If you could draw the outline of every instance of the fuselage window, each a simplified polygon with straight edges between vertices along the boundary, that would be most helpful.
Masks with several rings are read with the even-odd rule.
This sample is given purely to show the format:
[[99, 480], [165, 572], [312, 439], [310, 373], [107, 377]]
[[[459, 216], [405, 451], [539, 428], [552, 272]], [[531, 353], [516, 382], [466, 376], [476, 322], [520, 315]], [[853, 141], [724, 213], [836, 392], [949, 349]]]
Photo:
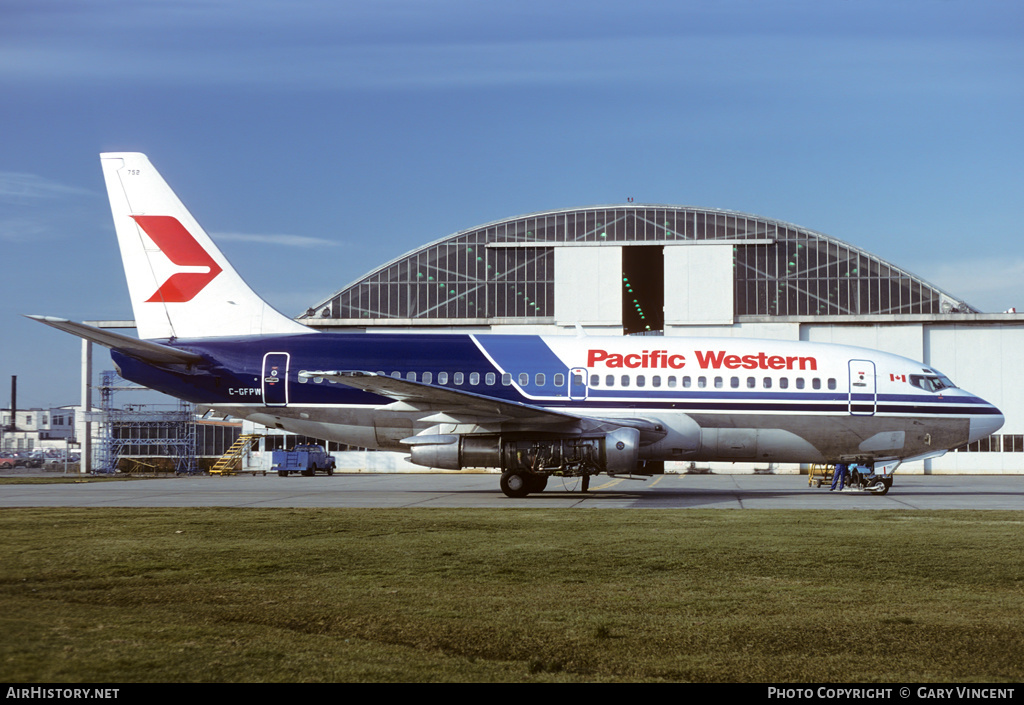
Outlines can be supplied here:
[[298, 376], [299, 383], [303, 384], [308, 383], [309, 379], [308, 377], [303, 376], [306, 371], [302, 370], [299, 374], [299, 378]]
[[717, 388], [723, 388], [724, 384], [724, 381], [722, 377], [715, 377], [714, 380], [714, 387]]
[[789, 382], [788, 378], [784, 377], [779, 380], [779, 387], [782, 389], [787, 389], [789, 386]]
[[322, 377], [314, 377], [314, 383], [319, 384], [323, 382], [324, 378]]
[[[536, 373], [535, 378], [535, 382], [536, 386], [543, 387], [546, 381], [546, 377], [544, 373]], [[582, 383], [582, 379], [579, 381]]]
[[529, 374], [524, 372], [519, 374], [518, 379], [520, 386], [527, 386], [529, 381]]
[[[553, 383], [555, 387], [562, 387], [565, 383], [565, 376], [561, 373], [557, 373], [554, 375], [554, 379]], [[592, 384], [597, 384], [596, 380], [597, 376], [595, 375], [592, 379]]]
[[392, 372], [391, 377], [395, 379], [401, 379], [401, 375], [402, 376], [400, 371], [396, 371]]
[[706, 388], [707, 386], [707, 378], [703, 376], [697, 378], [697, 384], [698, 388]]
[[431, 384], [433, 379], [433, 373], [428, 371], [423, 373], [422, 379], [423, 383], [427, 384]]
[[464, 381], [464, 372], [455, 372], [453, 376], [453, 383], [456, 385], [462, 385]]
[[670, 375], [667, 379], [667, 386], [673, 388], [677, 386], [677, 379], [674, 375]]
[[772, 388], [772, 378], [768, 377], [764, 377], [766, 378], [763, 378], [763, 388], [768, 389]]
[[687, 376], [683, 376], [682, 379], [682, 387], [686, 388], [690, 388], [691, 386], [691, 377]]
[[[600, 376], [597, 374], [592, 374], [590, 377], [590, 385], [595, 387], [600, 385]], [[557, 375], [556, 377], [556, 386], [560, 386], [560, 384], [557, 380]]]
[[731, 377], [730, 382], [730, 387], [735, 389], [740, 387], [740, 380], [739, 378], [734, 376], [735, 377]]
[[438, 372], [438, 384], [442, 385], [446, 385], [448, 382], [448, 378], [449, 376], [447, 372]]
[[828, 389], [831, 390], [835, 390], [837, 387], [837, 380], [834, 378], [829, 378], [827, 382]]
[[494, 386], [496, 381], [496, 375], [492, 372], [487, 372], [485, 378], [485, 382], [486, 386]]
[[639, 387], [644, 387], [646, 383], [646, 380], [644, 375], [638, 375], [636, 381], [636, 385]]
[[662, 381], [660, 376], [655, 374], [652, 378], [652, 386], [657, 388], [661, 387], [661, 383]]
[[820, 378], [813, 378], [812, 381], [812, 385], [813, 389], [817, 389], [815, 390], [821, 389], [821, 382]]
[[609, 387], [613, 387], [614, 385], [614, 375], [606, 375], [605, 381], [605, 385]]
[[417, 373], [413, 371], [409, 372], [408, 372], [406, 376], [407, 380], [416, 382], [417, 377]]
[[474, 386], [479, 385], [480, 381], [480, 376], [478, 372], [471, 372], [469, 378], [469, 383]]
[[630, 386], [630, 379], [628, 375], [621, 375], [621, 386], [626, 387]]
[[512, 382], [512, 377], [511, 373], [503, 373], [502, 375], [501, 382], [503, 386], [511, 386]]
[[805, 386], [805, 382], [803, 378], [796, 378], [795, 383], [796, 381], [796, 388], [799, 389], [803, 389]]
[[747, 380], [746, 387], [752, 389], [756, 387], [756, 378], [752, 377], [748, 377]]

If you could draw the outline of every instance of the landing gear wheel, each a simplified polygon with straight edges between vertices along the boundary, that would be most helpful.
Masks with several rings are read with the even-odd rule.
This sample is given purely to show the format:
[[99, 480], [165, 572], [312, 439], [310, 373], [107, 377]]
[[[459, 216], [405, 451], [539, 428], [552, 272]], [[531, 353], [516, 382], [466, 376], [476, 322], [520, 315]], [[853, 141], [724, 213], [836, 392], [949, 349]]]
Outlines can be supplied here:
[[890, 489], [892, 482], [891, 480], [877, 479], [871, 482], [867, 488], [872, 494], [881, 495], [885, 495]]
[[530, 493], [530, 484], [525, 473], [510, 471], [502, 474], [500, 478], [500, 486], [503, 493], [507, 496], [513, 498], [519, 498], [524, 497]]
[[533, 493], [543, 492], [546, 487], [548, 482], [548, 476], [535, 474], [528, 476], [527, 482], [528, 492]]

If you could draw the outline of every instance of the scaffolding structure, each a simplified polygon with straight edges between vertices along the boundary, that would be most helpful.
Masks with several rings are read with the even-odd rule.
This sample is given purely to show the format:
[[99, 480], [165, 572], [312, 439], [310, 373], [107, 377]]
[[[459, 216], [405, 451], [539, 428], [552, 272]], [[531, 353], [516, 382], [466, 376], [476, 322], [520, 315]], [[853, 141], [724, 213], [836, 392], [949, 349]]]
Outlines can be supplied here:
[[194, 405], [180, 400], [176, 405], [126, 404], [121, 408], [115, 408], [114, 397], [116, 392], [145, 390], [146, 388], [128, 382], [111, 370], [101, 372], [100, 386], [102, 419], [97, 450], [96, 473], [113, 474], [118, 472], [121, 457], [167, 457], [173, 461], [175, 474], [199, 474], [196, 460], [196, 426]]

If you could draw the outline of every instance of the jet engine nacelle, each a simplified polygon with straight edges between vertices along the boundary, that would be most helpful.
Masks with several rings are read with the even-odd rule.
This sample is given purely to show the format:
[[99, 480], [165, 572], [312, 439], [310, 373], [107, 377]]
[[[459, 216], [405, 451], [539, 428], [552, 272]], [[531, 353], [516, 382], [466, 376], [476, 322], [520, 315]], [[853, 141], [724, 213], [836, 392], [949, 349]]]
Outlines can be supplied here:
[[449, 434], [411, 437], [401, 441], [410, 447], [410, 462], [421, 466], [456, 470], [468, 467], [492, 467], [507, 471], [525, 471], [547, 475], [584, 476], [605, 472], [611, 474], [634, 472], [637, 466], [640, 434], [636, 428], [620, 428], [608, 433], [594, 436], [544, 438], [540, 437], [464, 436]]

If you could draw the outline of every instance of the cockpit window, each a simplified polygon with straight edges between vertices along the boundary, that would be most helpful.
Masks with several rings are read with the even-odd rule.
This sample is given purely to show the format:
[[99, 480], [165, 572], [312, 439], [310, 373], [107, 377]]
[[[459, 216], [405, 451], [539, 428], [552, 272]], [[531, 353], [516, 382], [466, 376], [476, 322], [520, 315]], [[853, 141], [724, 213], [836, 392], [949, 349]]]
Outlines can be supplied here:
[[955, 385], [945, 376], [938, 374], [930, 375], [909, 375], [910, 384], [929, 392], [937, 392], [949, 388], [955, 388]]

